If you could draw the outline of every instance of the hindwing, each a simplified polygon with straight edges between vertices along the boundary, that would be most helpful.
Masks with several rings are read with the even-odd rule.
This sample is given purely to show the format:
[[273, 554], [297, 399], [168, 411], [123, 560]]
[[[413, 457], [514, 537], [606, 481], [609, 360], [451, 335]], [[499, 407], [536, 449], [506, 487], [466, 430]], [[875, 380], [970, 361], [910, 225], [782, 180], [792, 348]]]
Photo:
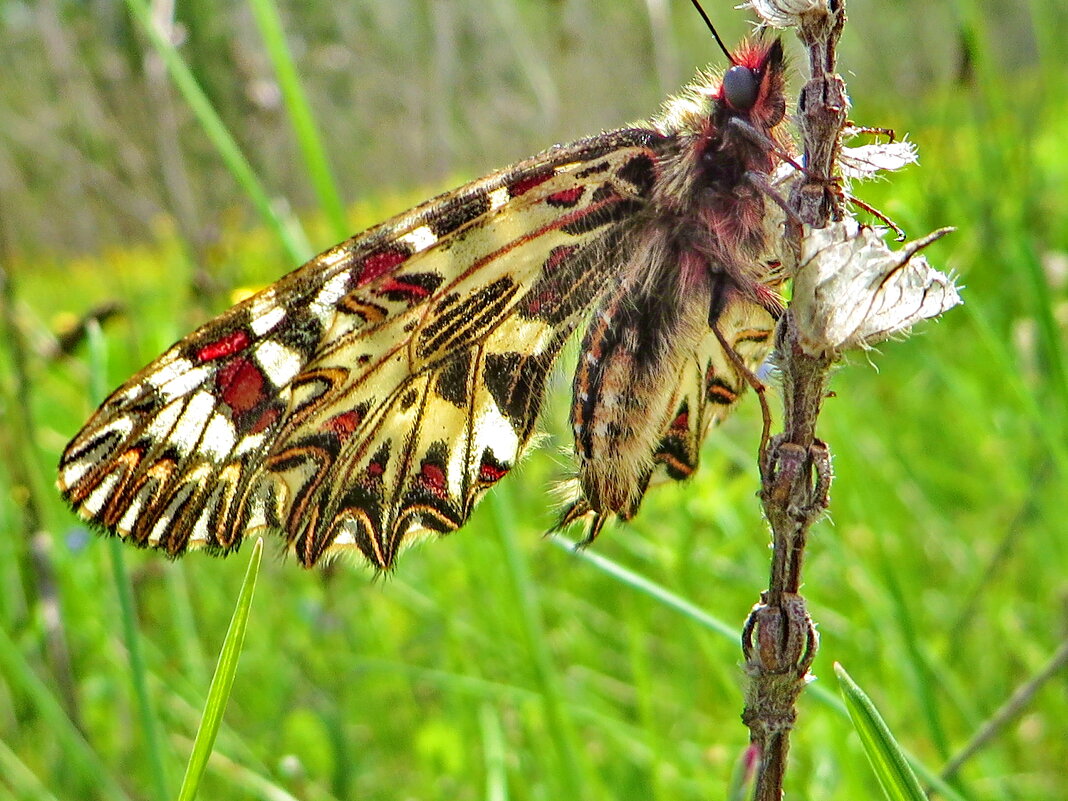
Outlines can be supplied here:
[[[572, 499], [561, 516], [558, 528], [586, 518], [585, 545], [597, 537], [609, 517], [632, 518], [637, 512], [651, 483], [662, 478], [685, 480], [697, 469], [701, 446], [710, 427], [728, 415], [770, 351], [778, 308], [775, 291], [782, 282], [770, 265], [761, 284], [763, 305], [745, 296], [723, 279], [688, 287], [684, 297], [669, 286], [670, 266], [663, 271], [655, 292], [621, 290], [600, 306], [584, 340], [575, 382], [572, 415], [579, 469], [566, 492]], [[658, 272], [654, 264], [646, 272]]]
[[663, 433], [653, 458], [669, 479], [685, 480], [697, 469], [701, 446], [710, 428], [724, 419], [733, 409], [749, 382], [724, 346], [731, 348], [747, 370], [755, 373], [770, 353], [776, 320], [764, 307], [739, 298], [726, 306], [716, 323], [719, 335], [711, 331], [704, 337], [701, 346], [685, 364], [674, 389], [673, 416]]

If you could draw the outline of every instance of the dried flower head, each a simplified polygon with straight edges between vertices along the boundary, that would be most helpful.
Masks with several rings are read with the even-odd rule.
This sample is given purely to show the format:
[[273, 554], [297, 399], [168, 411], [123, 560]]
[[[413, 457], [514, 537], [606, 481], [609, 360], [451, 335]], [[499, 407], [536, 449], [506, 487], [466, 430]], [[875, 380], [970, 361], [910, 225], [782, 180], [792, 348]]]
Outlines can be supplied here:
[[852, 348], [868, 348], [897, 334], [905, 333], [917, 322], [935, 317], [962, 302], [952, 278], [932, 267], [918, 252], [953, 229], [944, 228], [907, 244], [898, 250], [891, 250], [882, 237], [883, 231], [859, 224], [854, 218], [847, 218], [822, 229], [808, 229], [803, 237], [801, 262], [794, 281], [794, 297], [791, 307], [797, 323], [802, 348], [812, 355], [836, 354]]

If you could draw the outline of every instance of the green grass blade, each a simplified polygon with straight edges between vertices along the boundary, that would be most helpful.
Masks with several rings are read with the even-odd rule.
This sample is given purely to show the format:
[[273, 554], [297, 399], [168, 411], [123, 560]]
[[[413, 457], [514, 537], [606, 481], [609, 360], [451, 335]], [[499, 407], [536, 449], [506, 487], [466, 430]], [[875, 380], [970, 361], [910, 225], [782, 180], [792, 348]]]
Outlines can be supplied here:
[[[629, 587], [680, 613], [694, 622], [715, 632], [733, 642], [739, 642], [740, 632], [678, 595], [607, 558], [588, 550], [577, 549], [577, 543], [559, 535], [554, 535], [550, 539], [554, 544], [571, 552], [575, 557], [583, 560]], [[922, 775], [924, 781], [949, 801], [964, 801], [963, 797], [936, 774], [910, 755], [906, 755], [915, 770]], [[847, 706], [826, 685], [814, 683], [806, 687], [805, 694], [844, 716], [848, 715]]]
[[245, 578], [240, 591], [234, 613], [224, 641], [216, 671], [213, 677], [206, 702], [204, 712], [192, 749], [179, 795], [179, 801], [191, 801], [196, 795], [222, 721], [222, 717], [232, 688], [243, 643], [263, 550], [262, 537], [255, 544]]
[[485, 795], [486, 801], [508, 801], [507, 770], [507, 748], [504, 735], [496, 709], [489, 703], [481, 703], [479, 719], [483, 742], [484, 763], [486, 775], [486, 786]]
[[179, 92], [190, 106], [207, 136], [216, 148], [227, 167], [241, 186], [265, 222], [275, 233], [293, 262], [305, 262], [312, 254], [312, 250], [298, 222], [290, 216], [280, 214], [237, 143], [215, 110], [193, 74], [169, 39], [161, 32], [152, 18], [148, 5], [142, 0], [126, 0], [127, 7], [140, 24], [166, 67]]
[[560, 535], [554, 535], [549, 538], [554, 544], [568, 551], [572, 554], [634, 589], [653, 598], [665, 606], [681, 613], [686, 617], [732, 641], [740, 642], [740, 626], [733, 626], [709, 614], [694, 604], [648, 579], [591, 550], [578, 547], [578, 543]]
[[[615, 562], [588, 549], [580, 549], [576, 542], [558, 534], [549, 538], [554, 544], [571, 552], [575, 557], [583, 560], [617, 580], [684, 616], [697, 624], [714, 632], [730, 641], [740, 645], [741, 625], [733, 626], [715, 617], [679, 595], [668, 590], [647, 578], [630, 570]], [[844, 705], [830, 690], [820, 684], [813, 684], [806, 688], [806, 692], [845, 716], [846, 712]]]
[[0, 786], [0, 797], [4, 797], [4, 790], [10, 790], [11, 797], [26, 801], [58, 801], [57, 798], [19, 757], [18, 753], [11, 749], [4, 741], [0, 739], [0, 774], [5, 778]]
[[[158, 714], [148, 689], [148, 670], [143, 656], [140, 633], [130, 577], [126, 567], [122, 541], [117, 538], [108, 538], [109, 555], [120, 609], [120, 620], [127, 653], [135, 699], [155, 794], [157, 798], [170, 798], [170, 779], [167, 769], [167, 761], [163, 753]], [[103, 333], [98, 323], [87, 325], [86, 333], [90, 362], [90, 391], [93, 398], [103, 398], [106, 372], [106, 349]]]
[[835, 668], [843, 697], [872, 768], [886, 796], [889, 801], [926, 801], [926, 796], [904, 753], [868, 696], [859, 687], [840, 664], [836, 663]]
[[125, 546], [120, 539], [113, 537], [108, 539], [109, 551], [119, 603], [123, 634], [127, 649], [133, 687], [152, 778], [155, 798], [170, 798], [170, 782], [167, 769], [167, 762], [163, 753], [159, 719], [151, 695], [148, 690], [148, 673], [142, 652], [140, 635], [129, 574], [125, 566], [124, 551]]
[[181, 650], [183, 672], [192, 686], [201, 687], [208, 685], [208, 664], [198, 635], [190, 592], [186, 574], [178, 565], [172, 563], [165, 575], [165, 583], [176, 639]]
[[288, 47], [277, 8], [273, 0], [250, 0], [249, 4], [259, 29], [277, 78], [286, 109], [305, 163], [306, 170], [320, 203], [328, 218], [336, 239], [346, 239], [350, 234], [343, 203], [331, 170], [328, 158], [312, 114], [309, 103], [300, 83], [291, 53]]
[[[225, 781], [227, 786], [233, 788], [234, 796], [248, 797], [265, 801], [303, 801], [264, 775], [270, 772], [258, 773], [245, 765], [233, 761], [220, 754], [215, 754], [211, 766], [213, 774]], [[336, 797], [319, 788], [314, 797], [319, 801], [332, 801]]]
[[40, 679], [26, 660], [18, 644], [12, 639], [4, 628], [0, 626], [0, 674], [7, 686], [24, 694], [30, 705], [48, 726], [50, 735], [58, 747], [66, 771], [77, 774], [92, 786], [100, 787], [100, 797], [130, 801], [130, 797], [116, 781], [105, 762], [70, 718], [57, 699], [51, 687]]

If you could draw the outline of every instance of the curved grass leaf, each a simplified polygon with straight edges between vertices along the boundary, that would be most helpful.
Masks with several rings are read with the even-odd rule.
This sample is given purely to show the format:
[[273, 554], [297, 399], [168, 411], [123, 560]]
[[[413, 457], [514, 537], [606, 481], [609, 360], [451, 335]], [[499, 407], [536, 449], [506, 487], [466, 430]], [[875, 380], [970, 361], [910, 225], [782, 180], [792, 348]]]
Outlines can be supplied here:
[[184, 779], [178, 797], [180, 801], [191, 801], [196, 795], [222, 721], [223, 713], [234, 681], [238, 661], [243, 643], [263, 550], [263, 541], [260, 537], [255, 544], [245, 578], [240, 591], [234, 613], [221, 650], [218, 664], [211, 683], [204, 711], [187, 765]]
[[852, 679], [840, 664], [835, 663], [835, 668], [844, 700], [873, 770], [886, 796], [889, 801], [927, 801], [927, 797], [919, 783], [902, 750], [870, 699]]
[[321, 206], [329, 219], [336, 239], [345, 239], [351, 234], [343, 203], [331, 169], [326, 151], [312, 112], [310, 103], [299, 79], [291, 51], [287, 43], [277, 4], [272, 0], [251, 0], [249, 5], [263, 40], [266, 52], [271, 60], [298, 146], [303, 157], [307, 175], [313, 186]]

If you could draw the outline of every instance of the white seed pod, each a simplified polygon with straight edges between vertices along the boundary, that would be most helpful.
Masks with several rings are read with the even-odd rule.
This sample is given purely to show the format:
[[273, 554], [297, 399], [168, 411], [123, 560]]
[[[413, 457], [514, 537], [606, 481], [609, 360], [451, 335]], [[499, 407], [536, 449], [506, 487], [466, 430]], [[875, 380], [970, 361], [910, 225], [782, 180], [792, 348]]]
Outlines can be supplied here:
[[917, 322], [935, 317], [961, 302], [957, 287], [949, 276], [935, 269], [918, 252], [953, 229], [940, 229], [895, 251], [890, 249], [877, 229], [861, 225], [852, 217], [822, 229], [806, 229], [802, 244], [802, 256], [794, 282], [794, 292], [790, 308], [795, 316], [802, 348], [811, 355], [829, 355], [855, 348], [868, 348], [895, 335], [905, 333]]
[[[784, 28], [797, 26], [800, 22], [800, 17], [812, 13], [829, 14], [828, 4], [827, 0], [750, 0], [749, 4], [764, 24], [774, 28]], [[745, 8], [744, 4], [738, 8]]]

